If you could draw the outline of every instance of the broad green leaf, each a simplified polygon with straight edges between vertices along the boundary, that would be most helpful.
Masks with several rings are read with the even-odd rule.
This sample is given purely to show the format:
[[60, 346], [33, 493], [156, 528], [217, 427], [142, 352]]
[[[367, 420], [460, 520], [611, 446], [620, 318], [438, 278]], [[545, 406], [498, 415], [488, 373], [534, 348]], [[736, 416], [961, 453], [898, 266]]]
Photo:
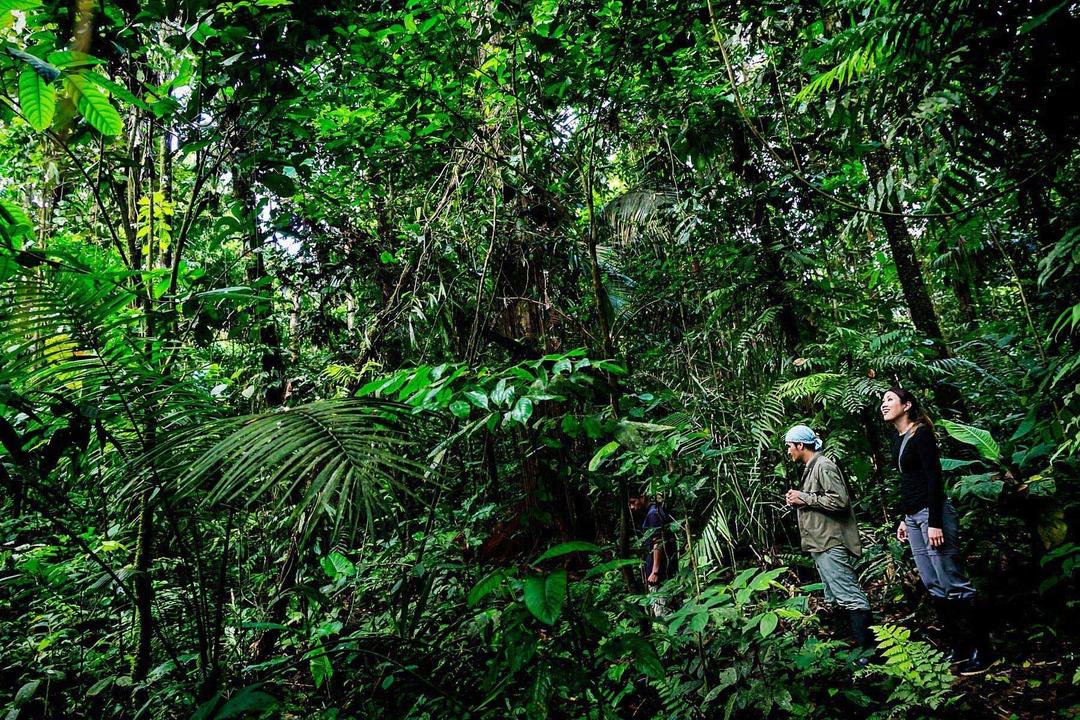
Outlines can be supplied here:
[[22, 247], [22, 243], [17, 241], [22, 237], [30, 234], [33, 228], [29, 217], [20, 206], [4, 198], [0, 198], [0, 232], [4, 233], [0, 237], [0, 241], [16, 250]]
[[559, 9], [559, 3], [555, 0], [539, 0], [533, 7], [532, 14], [532, 18], [538, 32], [542, 35], [547, 36], [547, 27], [555, 18]]
[[1036, 497], [1049, 497], [1054, 495], [1057, 491], [1056, 481], [1052, 478], [1044, 477], [1040, 475], [1033, 475], [1028, 480], [1024, 486], [1029, 496]]
[[948, 458], [941, 458], [940, 463], [943, 471], [948, 471], [978, 463], [978, 460], [963, 460]]
[[515, 389], [513, 385], [508, 385], [506, 377], [499, 380], [494, 389], [490, 394], [490, 399], [498, 405], [508, 405], [515, 393]]
[[586, 415], [581, 419], [581, 424], [587, 435], [590, 439], [599, 439], [603, 433], [603, 427], [599, 419], [594, 415]]
[[41, 683], [41, 679], [36, 679], [28, 682], [21, 686], [15, 695], [13, 702], [16, 707], [23, 705], [33, 697]]
[[766, 612], [761, 618], [759, 625], [759, 631], [762, 637], [767, 637], [774, 632], [778, 625], [779, 620], [778, 615], [774, 612]]
[[534, 407], [532, 400], [528, 397], [522, 397], [517, 400], [511, 413], [511, 418], [525, 426], [532, 415]]
[[79, 111], [91, 126], [106, 136], [117, 136], [123, 131], [123, 122], [119, 114], [105, 94], [96, 86], [81, 75], [70, 75], [67, 79], [69, 84], [77, 98], [77, 107]]
[[257, 689], [259, 685], [246, 687], [227, 701], [224, 705], [210, 716], [215, 720], [229, 720], [242, 717], [249, 713], [269, 710], [278, 704], [277, 699], [270, 695]]
[[280, 623], [262, 622], [246, 622], [241, 625], [244, 629], [266, 630], [269, 629], [274, 629], [288, 632], [288, 626]]
[[27, 67], [20, 72], [19, 79], [19, 103], [23, 114], [31, 125], [36, 131], [41, 132], [48, 128], [52, 122], [56, 106], [55, 88], [31, 68]]
[[283, 173], [279, 172], [265, 172], [259, 176], [259, 181], [268, 189], [280, 197], [290, 197], [296, 194], [297, 188], [295, 181]]
[[466, 390], [463, 394], [467, 400], [480, 409], [487, 410], [489, 406], [487, 395], [481, 391], [477, 390]]
[[635, 558], [622, 558], [602, 563], [593, 567], [586, 571], [585, 578], [603, 574], [629, 566], [642, 565], [642, 560]]
[[588, 467], [589, 471], [596, 471], [606, 458], [618, 450], [620, 446], [617, 441], [611, 441], [598, 450], [590, 461]]
[[739, 589], [745, 587], [750, 578], [759, 573], [758, 567], [749, 567], [740, 572], [729, 584], [729, 589]]
[[619, 423], [625, 427], [635, 429], [639, 431], [650, 432], [667, 432], [675, 430], [675, 427], [667, 425], [653, 423], [632, 421], [628, 420], [623, 420]]
[[59, 69], [51, 64], [27, 52], [23, 51], [11, 46], [7, 46], [4, 50], [11, 56], [26, 63], [44, 79], [48, 82], [54, 82], [61, 74]]
[[1024, 437], [1032, 431], [1037, 423], [1037, 419], [1035, 415], [1028, 415], [1021, 423], [1015, 432], [1010, 438], [1010, 442], [1014, 442]]
[[309, 655], [309, 664], [315, 686], [318, 689], [323, 683], [331, 678], [333, 674], [333, 668], [329, 658], [321, 642], [318, 642], [313, 650]]
[[351, 561], [339, 552], [333, 552], [328, 555], [323, 557], [320, 562], [322, 567], [328, 576], [333, 580], [343, 576], [348, 577], [356, 574], [356, 567]]
[[665, 670], [654, 648], [646, 639], [635, 635], [627, 635], [624, 640], [631, 650], [636, 668], [649, 678], [659, 680], [665, 677]]
[[567, 574], [563, 568], [546, 577], [537, 575], [526, 577], [524, 584], [524, 600], [528, 611], [544, 624], [553, 625], [560, 615], [565, 601]]
[[47, 58], [49, 63], [61, 69], [69, 69], [82, 67], [86, 67], [103, 64], [105, 61], [83, 52], [75, 51], [57, 51], [48, 54]]
[[151, 106], [141, 99], [132, 93], [124, 86], [96, 72], [90, 71], [86, 71], [81, 75], [108, 92], [114, 97], [148, 112], [152, 111]]
[[457, 400], [449, 403], [449, 409], [453, 415], [461, 419], [467, 419], [470, 413], [470, 407], [469, 403], [462, 400]]
[[103, 690], [109, 686], [114, 682], [114, 677], [110, 676], [97, 681], [87, 692], [86, 697], [93, 697], [99, 694]]
[[756, 591], [763, 591], [773, 586], [776, 582], [776, 578], [788, 571], [786, 566], [762, 572], [753, 579], [748, 585], [749, 589]]
[[581, 541], [571, 541], [554, 546], [539, 556], [533, 563], [535, 565], [552, 558], [575, 552], [588, 552], [597, 553], [603, 551], [600, 547], [592, 543]]
[[1072, 4], [1073, 0], [1065, 0], [1052, 7], [1048, 10], [1026, 22], [1019, 30], [1019, 34], [1024, 34], [1028, 33], [1042, 25], [1063, 9]]
[[950, 436], [961, 442], [974, 446], [985, 459], [995, 461], [1000, 458], [1000, 448], [991, 436], [989, 432], [975, 427], [943, 419], [940, 424]]
[[38, 7], [42, 4], [41, 0], [0, 0], [0, 13], [9, 13], [13, 11], [23, 11], [32, 9]]
[[987, 473], [975, 475], [966, 476], [959, 479], [954, 486], [953, 495], [959, 499], [971, 495], [989, 500], [996, 500], [1002, 490], [1004, 485], [1003, 481], [994, 479], [995, 473]]
[[478, 582], [469, 592], [467, 596], [467, 603], [470, 607], [474, 607], [485, 597], [499, 588], [508, 575], [508, 572], [504, 569], [499, 569], [490, 573]]
[[405, 385], [398, 392], [398, 400], [405, 400], [411, 397], [418, 392], [428, 387], [432, 381], [431, 377], [432, 367], [424, 365], [418, 367]]

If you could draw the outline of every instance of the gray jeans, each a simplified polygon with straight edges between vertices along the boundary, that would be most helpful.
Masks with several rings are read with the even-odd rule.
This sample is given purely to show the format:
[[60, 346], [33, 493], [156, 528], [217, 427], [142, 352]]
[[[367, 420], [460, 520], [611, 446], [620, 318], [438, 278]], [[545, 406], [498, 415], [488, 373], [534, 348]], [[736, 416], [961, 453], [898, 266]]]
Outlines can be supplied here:
[[870, 610], [869, 601], [859, 582], [853, 566], [854, 556], [844, 546], [838, 546], [822, 552], [810, 552], [824, 586], [825, 602], [830, 605], [836, 604], [847, 610]]
[[942, 519], [944, 544], [936, 549], [929, 544], [928, 507], [905, 517], [907, 536], [921, 580], [931, 595], [942, 598], [961, 599], [974, 597], [976, 590], [964, 573], [958, 555], [958, 517], [955, 509], [949, 502], [945, 502]]

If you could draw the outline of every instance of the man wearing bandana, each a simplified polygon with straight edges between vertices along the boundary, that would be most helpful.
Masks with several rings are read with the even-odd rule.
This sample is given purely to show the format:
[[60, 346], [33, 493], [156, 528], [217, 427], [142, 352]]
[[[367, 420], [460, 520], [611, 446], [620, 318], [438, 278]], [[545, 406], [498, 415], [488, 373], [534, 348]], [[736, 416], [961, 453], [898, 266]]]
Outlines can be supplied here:
[[[850, 489], [835, 462], [821, 453], [822, 440], [806, 425], [795, 425], [785, 436], [786, 451], [790, 459], [804, 466], [801, 489], [789, 489], [785, 496], [786, 504], [797, 508], [802, 548], [812, 556], [824, 586], [825, 601], [830, 606], [835, 604], [847, 611], [856, 645], [863, 649], [874, 648], [874, 640], [869, 628], [872, 618], [868, 599], [860, 584], [853, 565], [862, 552], [857, 523], [854, 515]], [[868, 660], [864, 657], [858, 661], [864, 666]]]

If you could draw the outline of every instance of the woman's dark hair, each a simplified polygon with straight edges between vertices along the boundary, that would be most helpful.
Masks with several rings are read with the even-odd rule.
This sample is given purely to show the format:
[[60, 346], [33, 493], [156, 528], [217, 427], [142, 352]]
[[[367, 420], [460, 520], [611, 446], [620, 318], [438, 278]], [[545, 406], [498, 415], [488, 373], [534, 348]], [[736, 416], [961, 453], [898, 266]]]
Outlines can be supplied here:
[[932, 422], [915, 396], [910, 392], [905, 389], [898, 387], [891, 387], [886, 391], [895, 394], [902, 404], [911, 404], [906, 414], [909, 420], [913, 423], [925, 426], [933, 433], [934, 427]]

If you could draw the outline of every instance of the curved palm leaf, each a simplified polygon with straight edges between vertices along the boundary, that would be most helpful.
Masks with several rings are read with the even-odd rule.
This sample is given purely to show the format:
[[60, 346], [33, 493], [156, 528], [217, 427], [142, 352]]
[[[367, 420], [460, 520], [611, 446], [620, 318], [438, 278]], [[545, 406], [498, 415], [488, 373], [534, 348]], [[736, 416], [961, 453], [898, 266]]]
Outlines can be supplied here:
[[66, 260], [63, 267], [22, 268], [0, 286], [0, 290], [15, 300], [0, 313], [0, 342], [5, 350], [0, 359], [0, 383], [10, 383], [25, 395], [61, 396], [74, 404], [93, 409], [93, 416], [112, 425], [118, 437], [139, 436], [148, 417], [154, 417], [159, 430], [195, 423], [221, 412], [209, 394], [195, 382], [163, 370], [168, 344], [141, 334], [142, 315], [135, 309], [135, 296], [124, 287], [125, 273], [104, 273], [75, 265]]
[[379, 400], [349, 398], [319, 401], [281, 411], [220, 420], [202, 425], [169, 440], [158, 454], [166, 473], [176, 476], [181, 496], [202, 493], [206, 503], [240, 503], [249, 507], [274, 497], [276, 510], [289, 509], [292, 522], [304, 525], [305, 539], [316, 526], [303, 520], [325, 514], [333, 523], [334, 534], [343, 529], [356, 530], [362, 517], [370, 531], [375, 510], [403, 496], [418, 497], [411, 485], [425, 475], [425, 466], [409, 458], [406, 451], [418, 445], [412, 408]]

